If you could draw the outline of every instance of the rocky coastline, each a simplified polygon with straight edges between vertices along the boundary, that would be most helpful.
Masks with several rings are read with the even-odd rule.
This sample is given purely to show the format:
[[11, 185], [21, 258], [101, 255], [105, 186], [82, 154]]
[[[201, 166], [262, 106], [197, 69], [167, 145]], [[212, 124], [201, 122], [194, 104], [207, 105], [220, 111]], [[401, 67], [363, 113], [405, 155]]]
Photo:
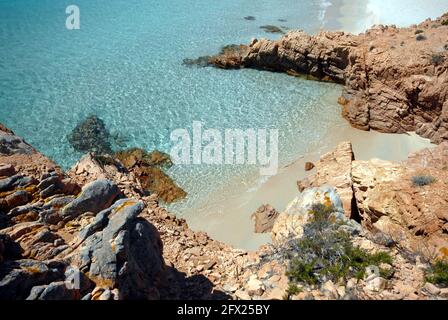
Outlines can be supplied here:
[[306, 164], [307, 178], [297, 182], [297, 195], [282, 213], [266, 203], [253, 216], [256, 232], [271, 233], [272, 243], [252, 252], [236, 249], [212, 239], [205, 233], [191, 230], [185, 220], [178, 218], [159, 205], [184, 195], [162, 170], [170, 161], [163, 153], [137, 149], [113, 151], [101, 120], [92, 118], [77, 127], [68, 140], [87, 153], [74, 167], [66, 172], [6, 127], [0, 124], [0, 300], [116, 300], [141, 299], [338, 300], [447, 300], [448, 296], [448, 141], [447, 31], [447, 16], [405, 29], [379, 26], [359, 35], [325, 32], [313, 37], [297, 31], [290, 32], [278, 41], [255, 40], [248, 46], [229, 46], [219, 55], [197, 61], [225, 68], [247, 67], [307, 75], [316, 79], [341, 83], [346, 86], [341, 101], [344, 116], [359, 129], [397, 132], [415, 131], [437, 143], [437, 148], [420, 150], [401, 163], [375, 159], [364, 161], [357, 160], [350, 142], [341, 143], [315, 163]]
[[429, 19], [420, 24], [406, 28], [378, 25], [358, 35], [341, 32], [322, 32], [316, 35], [309, 35], [302, 31], [290, 31], [279, 40], [253, 39], [249, 45], [232, 46], [219, 54], [206, 58], [207, 64], [226, 69], [251, 68], [283, 72], [293, 75], [306, 75], [311, 79], [336, 82], [344, 85], [344, 89], [339, 101], [342, 106], [342, 115], [355, 127], [362, 130], [375, 130], [387, 133], [403, 133], [413, 131], [437, 144], [448, 139], [448, 120], [447, 116], [448, 82], [448, 13], [435, 20]]

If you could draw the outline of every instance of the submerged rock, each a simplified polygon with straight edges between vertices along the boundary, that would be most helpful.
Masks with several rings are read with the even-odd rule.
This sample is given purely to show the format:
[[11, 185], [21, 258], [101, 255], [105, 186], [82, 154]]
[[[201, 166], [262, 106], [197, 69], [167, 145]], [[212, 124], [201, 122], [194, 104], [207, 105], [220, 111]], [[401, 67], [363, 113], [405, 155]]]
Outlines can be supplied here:
[[144, 191], [157, 194], [164, 202], [171, 203], [175, 201], [186, 197], [187, 193], [174, 182], [162, 169], [171, 167], [172, 163], [169, 155], [156, 150], [150, 153], [138, 148], [134, 148], [116, 153], [117, 159], [129, 170], [135, 173], [135, 174], [139, 180]]
[[229, 45], [223, 46], [218, 54], [209, 56], [203, 56], [196, 59], [184, 59], [183, 64], [189, 66], [195, 65], [201, 67], [213, 66], [215, 67], [227, 69], [236, 69], [240, 68], [242, 64], [241, 60], [247, 50], [247, 46], [243, 45], [238, 45], [233, 44]]
[[265, 31], [265, 32], [269, 33], [273, 33], [284, 34], [285, 32], [279, 27], [272, 25], [264, 25], [259, 27]]
[[102, 120], [96, 116], [93, 115], [88, 117], [74, 128], [71, 134], [68, 135], [67, 138], [69, 142], [75, 150], [83, 153], [92, 152], [102, 154], [112, 154], [112, 148], [110, 140], [110, 134]]
[[249, 21], [253, 21], [257, 19], [253, 16], [245, 16], [244, 19]]

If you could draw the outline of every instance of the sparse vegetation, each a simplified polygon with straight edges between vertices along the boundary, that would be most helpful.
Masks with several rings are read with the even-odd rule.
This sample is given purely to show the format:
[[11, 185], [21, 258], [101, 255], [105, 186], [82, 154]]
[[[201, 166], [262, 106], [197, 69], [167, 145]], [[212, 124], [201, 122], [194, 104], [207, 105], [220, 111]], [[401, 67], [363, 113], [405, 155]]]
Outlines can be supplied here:
[[424, 33], [424, 30], [418, 29], [415, 31], [415, 35], [421, 34]]
[[[351, 241], [350, 236], [346, 231], [340, 231], [341, 224], [336, 222], [332, 218], [333, 209], [322, 205], [316, 205], [312, 211], [313, 217], [311, 222], [304, 227], [304, 236], [300, 239], [295, 241], [290, 251], [291, 260], [287, 274], [292, 284], [303, 283], [310, 285], [321, 283], [330, 280], [337, 282], [342, 279], [347, 279], [353, 277], [361, 280], [365, 275], [367, 266], [376, 266], [379, 268], [382, 263], [391, 264], [392, 260], [391, 256], [385, 252], [381, 252], [372, 254], [360, 248], [354, 246]], [[380, 268], [380, 274], [385, 277], [389, 277], [393, 274], [393, 270], [384, 270]]]
[[302, 292], [302, 289], [297, 286], [298, 285], [294, 283], [290, 283], [287, 290], [285, 295], [283, 298], [284, 300], [288, 300], [293, 296], [298, 294]]
[[432, 176], [423, 175], [419, 175], [417, 176], [413, 176], [411, 180], [412, 180], [413, 185], [417, 187], [421, 187], [429, 185], [435, 182], [436, 180], [437, 179]]
[[448, 26], [448, 19], [443, 21], [442, 22], [441, 24], [445, 26]]
[[430, 273], [427, 275], [426, 280], [428, 282], [446, 287], [448, 287], [448, 260], [439, 260], [433, 264]]

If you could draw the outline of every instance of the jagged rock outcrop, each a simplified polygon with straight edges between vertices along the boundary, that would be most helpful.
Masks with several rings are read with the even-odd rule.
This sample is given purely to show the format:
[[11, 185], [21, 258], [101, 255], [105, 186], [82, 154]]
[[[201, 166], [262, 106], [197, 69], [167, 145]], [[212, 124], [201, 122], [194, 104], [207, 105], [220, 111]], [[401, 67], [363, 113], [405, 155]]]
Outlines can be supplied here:
[[162, 255], [162, 244], [157, 230], [147, 220], [137, 218], [143, 210], [144, 206], [143, 202], [127, 199], [118, 201], [111, 207], [99, 213], [90, 224], [81, 229], [78, 235], [74, 240], [78, 248], [76, 253], [68, 258], [99, 287], [105, 290], [118, 289], [118, 299], [159, 299], [160, 295], [157, 286], [163, 276], [164, 266]]
[[[352, 167], [353, 183], [357, 205], [362, 223], [365, 227], [371, 230], [378, 230], [390, 236], [398, 243], [403, 246], [430, 258], [435, 256], [448, 257], [448, 236], [446, 231], [448, 227], [448, 200], [447, 196], [448, 192], [446, 181], [448, 177], [448, 143], [444, 142], [433, 150], [427, 149], [410, 156], [409, 160], [402, 163], [396, 163], [378, 160], [362, 161], [354, 161]], [[420, 186], [413, 182], [414, 177], [434, 177], [434, 180], [428, 178], [428, 183]]]
[[351, 233], [355, 234], [361, 231], [360, 225], [356, 222], [346, 217], [341, 199], [336, 189], [330, 186], [323, 186], [316, 188], [310, 188], [305, 190], [295, 199], [289, 204], [286, 210], [279, 215], [275, 222], [271, 233], [274, 243], [280, 244], [303, 235], [303, 227], [309, 222], [313, 215], [314, 205], [320, 204], [333, 210], [333, 216], [335, 221], [341, 221], [345, 223], [344, 227]]
[[347, 217], [353, 217], [357, 215], [357, 210], [354, 202], [352, 177], [351, 176], [351, 166], [354, 156], [351, 143], [349, 142], [342, 142], [334, 150], [322, 156], [319, 161], [315, 163], [315, 173], [303, 180], [297, 183], [300, 192], [311, 187], [318, 187], [327, 184], [333, 186], [337, 191], [342, 201], [344, 211]]
[[[403, 243], [396, 245], [396, 241], [378, 241], [377, 235], [383, 235], [375, 221], [377, 212], [370, 211], [369, 198], [379, 194], [388, 175], [382, 180], [364, 162], [354, 161], [350, 144], [344, 143], [316, 164], [315, 177], [308, 177], [304, 192], [274, 221], [274, 244], [263, 246], [254, 253], [235, 249], [212, 239], [205, 233], [191, 231], [185, 220], [177, 218], [159, 205], [157, 194], [146, 196], [134, 172], [123, 170], [123, 164], [112, 162], [103, 162], [88, 154], [67, 176], [51, 168], [47, 172], [30, 162], [28, 167], [17, 167], [7, 162], [2, 166], [0, 201], [4, 212], [0, 211], [0, 298], [5, 299], [58, 300], [82, 299], [86, 300], [141, 299], [283, 299], [288, 296], [288, 262], [282, 249], [285, 243], [299, 238], [310, 219], [313, 207], [317, 203], [333, 207], [334, 222], [351, 235], [353, 243], [367, 252], [390, 252], [393, 262], [381, 267], [391, 271], [387, 279], [374, 274], [358, 281], [351, 279], [345, 283], [326, 282], [319, 286], [303, 286], [300, 293], [288, 297], [294, 299], [440, 299], [448, 295], [447, 289], [425, 285], [425, 273], [430, 265], [419, 255], [411, 260], [402, 250], [408, 242], [418, 241], [434, 247], [444, 241], [446, 234], [433, 228], [435, 224], [443, 230], [446, 223], [444, 204], [447, 148], [444, 143], [436, 149], [426, 150], [411, 156], [406, 163], [393, 165], [401, 168], [403, 181], [411, 181], [404, 190], [408, 193], [414, 174], [434, 175], [437, 179], [430, 185], [418, 187], [412, 186], [420, 197], [402, 205], [395, 197], [390, 205], [409, 207], [421, 203], [428, 208], [430, 197], [436, 199], [434, 215], [424, 211], [422, 216], [414, 215], [418, 224], [425, 219], [429, 224], [421, 223], [422, 234], [409, 227], [407, 214], [395, 215], [392, 223], [405, 219], [397, 224], [412, 236], [400, 239]], [[360, 218], [364, 228], [344, 214], [347, 202], [337, 194], [346, 190], [348, 176], [355, 191], [353, 198], [360, 209]], [[331, 177], [336, 170], [339, 175], [332, 181], [337, 187], [316, 185]], [[362, 183], [355, 181], [361, 165], [364, 169]], [[75, 212], [63, 218], [62, 212]]]
[[[343, 106], [342, 114], [354, 127], [364, 130], [373, 130], [392, 133], [401, 133], [412, 131], [437, 143], [448, 140], [448, 50], [447, 27], [448, 13], [434, 21], [428, 20], [420, 24], [407, 28], [398, 28], [394, 26], [376, 26], [359, 35], [348, 34], [341, 32], [322, 32], [314, 36], [307, 35], [302, 31], [291, 31], [277, 41], [263, 40], [254, 40], [243, 50], [233, 52], [229, 64], [231, 68], [242, 67], [265, 69], [293, 74], [305, 74], [317, 79], [334, 81], [345, 85], [344, 92], [339, 101]], [[225, 68], [227, 55], [220, 54], [211, 61], [218, 61], [217, 66]]]

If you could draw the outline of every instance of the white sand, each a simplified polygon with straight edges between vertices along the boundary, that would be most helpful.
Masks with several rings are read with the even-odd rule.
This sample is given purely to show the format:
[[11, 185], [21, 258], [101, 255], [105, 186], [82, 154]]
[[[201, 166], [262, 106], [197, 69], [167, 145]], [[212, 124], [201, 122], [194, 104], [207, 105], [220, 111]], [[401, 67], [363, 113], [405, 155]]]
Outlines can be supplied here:
[[[307, 154], [291, 164], [280, 169], [278, 174], [265, 181], [260, 180], [258, 188], [250, 188], [242, 186], [236, 181], [228, 185], [229, 191], [223, 190], [219, 194], [234, 194], [234, 198], [224, 197], [214, 199], [210, 198], [208, 204], [199, 209], [196, 209], [195, 214], [189, 216], [188, 222], [193, 229], [206, 231], [213, 238], [246, 250], [253, 250], [270, 241], [270, 236], [266, 234], [253, 234], [253, 223], [249, 217], [260, 205], [269, 203], [280, 211], [284, 210], [287, 204], [298, 195], [297, 180], [302, 179], [306, 176], [304, 165], [307, 161], [316, 162], [321, 155], [331, 150], [339, 143], [343, 141], [352, 141], [356, 159], [361, 160], [368, 160], [372, 158], [380, 158], [386, 160], [400, 161], [406, 159], [409, 153], [428, 147], [434, 146], [428, 141], [414, 134], [402, 135], [367, 132], [354, 129], [346, 122], [342, 122], [337, 127], [333, 127], [325, 138]], [[235, 188], [240, 188], [239, 192], [235, 192]]]

